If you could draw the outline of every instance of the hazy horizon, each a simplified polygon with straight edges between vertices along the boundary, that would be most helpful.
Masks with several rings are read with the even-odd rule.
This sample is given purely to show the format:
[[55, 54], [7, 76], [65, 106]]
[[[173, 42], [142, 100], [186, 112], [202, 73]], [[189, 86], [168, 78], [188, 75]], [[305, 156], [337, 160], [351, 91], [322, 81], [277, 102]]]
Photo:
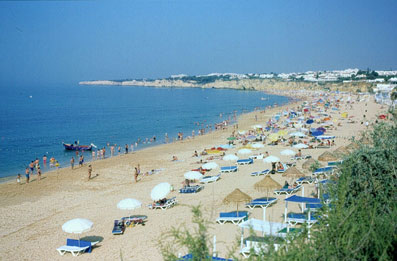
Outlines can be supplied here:
[[297, 72], [328, 70], [340, 70], [350, 68], [385, 70], [397, 69], [397, 33], [395, 29], [397, 24], [397, 3], [393, 1], [338, 1], [327, 2], [311, 0], [305, 1], [207, 1], [183, 0], [167, 1], [152, 1], [0, 1], [0, 58], [0, 87], [26, 85], [73, 84], [86, 80], [105, 80], [151, 78], [162, 78], [177, 74], [200, 75], [216, 72], [246, 73]]

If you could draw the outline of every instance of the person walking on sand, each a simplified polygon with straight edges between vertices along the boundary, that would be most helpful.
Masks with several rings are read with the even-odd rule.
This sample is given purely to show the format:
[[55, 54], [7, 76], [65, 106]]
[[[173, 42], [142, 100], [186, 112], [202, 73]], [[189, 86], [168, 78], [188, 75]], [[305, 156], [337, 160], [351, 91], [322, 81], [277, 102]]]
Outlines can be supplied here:
[[95, 161], [96, 154], [95, 150], [92, 150], [92, 154], [91, 152], [92, 156], [92, 161]]
[[88, 181], [91, 179], [92, 169], [91, 163], [88, 167]]
[[79, 166], [82, 167], [84, 162], [84, 158], [83, 155], [80, 155], [79, 162]]
[[139, 181], [138, 180], [138, 178], [139, 172], [137, 167], [135, 167], [134, 178], [135, 182]]
[[121, 146], [118, 146], [118, 155], [122, 154], [121, 153]]
[[42, 180], [41, 179], [41, 173], [42, 175], [41, 169], [39, 166], [37, 169], [37, 173], [38, 181]]
[[28, 166], [25, 171], [26, 183], [29, 183], [30, 177], [30, 171]]
[[16, 181], [17, 179], [17, 184], [20, 185], [21, 185], [21, 175], [19, 174], [18, 173], [17, 177]]
[[71, 169], [74, 169], [74, 164], [75, 160], [73, 156], [70, 161], [71, 167]]
[[125, 144], [125, 154], [128, 154], [128, 144]]

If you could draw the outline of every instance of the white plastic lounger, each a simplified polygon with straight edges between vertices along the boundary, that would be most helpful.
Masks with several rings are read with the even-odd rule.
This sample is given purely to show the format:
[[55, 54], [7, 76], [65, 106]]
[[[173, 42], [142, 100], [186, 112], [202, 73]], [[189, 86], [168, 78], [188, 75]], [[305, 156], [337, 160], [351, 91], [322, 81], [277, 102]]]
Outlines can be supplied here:
[[309, 176], [304, 176], [306, 177], [302, 177], [296, 180], [295, 183], [298, 183], [296, 184], [301, 185], [305, 183], [309, 184], [313, 184], [315, 181], [315, 179]]
[[203, 177], [200, 181], [202, 183], [206, 183], [217, 182], [215, 181], [219, 180], [220, 176], [220, 174], [219, 174], [215, 176], [207, 176]]
[[266, 208], [267, 207], [277, 202], [277, 198], [269, 198], [263, 197], [265, 198], [261, 198], [255, 199], [245, 205], [249, 208], [252, 209], [254, 209], [256, 207]]
[[239, 169], [238, 168], [237, 166], [224, 166], [226, 167], [221, 167], [221, 173], [235, 172]]
[[248, 218], [249, 213], [246, 211], [234, 211], [232, 212], [222, 212], [221, 211], [219, 219], [218, 217], [216, 221], [217, 222], [220, 224], [224, 224], [227, 222], [231, 222], [236, 225], [244, 221]]
[[276, 190], [273, 192], [277, 195], [286, 194], [286, 195], [290, 195], [295, 192], [299, 190], [301, 187], [301, 185], [299, 185], [294, 188], [282, 188], [278, 190]]
[[255, 176], [266, 175], [270, 173], [270, 171], [271, 170], [267, 169], [266, 170], [254, 172], [251, 173], [251, 176]]
[[58, 248], [57, 247], [57, 251], [61, 254], [59, 255], [63, 255], [67, 252], [71, 252], [73, 256], [77, 256], [81, 253], [88, 249], [90, 247], [88, 246], [81, 247], [75, 246], [71, 246], [65, 245]]
[[173, 206], [177, 204], [177, 202], [176, 197], [172, 197], [174, 198], [167, 199], [166, 203], [162, 204], [149, 205], [147, 206], [151, 209], [160, 209], [165, 210], [172, 207]]
[[316, 215], [312, 215], [314, 214], [312, 212], [310, 215], [311, 218], [309, 222], [308, 217], [308, 215], [304, 213], [288, 213], [287, 217], [287, 221], [289, 225], [294, 226], [297, 224], [302, 224], [307, 223], [310, 228], [314, 223], [315, 223], [318, 221]]
[[253, 159], [240, 159], [242, 160], [237, 160], [237, 164], [240, 165], [246, 165], [251, 164], [253, 163]]

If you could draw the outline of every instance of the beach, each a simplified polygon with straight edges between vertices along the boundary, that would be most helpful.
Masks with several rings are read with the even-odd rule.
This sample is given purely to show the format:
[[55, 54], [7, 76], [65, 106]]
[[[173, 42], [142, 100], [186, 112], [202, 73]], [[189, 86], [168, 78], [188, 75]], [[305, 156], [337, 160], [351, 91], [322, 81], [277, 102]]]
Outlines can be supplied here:
[[[238, 172], [222, 174], [219, 181], [204, 185], [204, 189], [196, 194], [179, 194], [178, 191], [182, 186], [184, 172], [200, 167], [199, 158], [192, 156], [195, 150], [199, 152], [226, 143], [233, 130], [233, 125], [224, 130], [216, 131], [190, 139], [143, 149], [129, 154], [92, 162], [93, 178], [87, 182], [88, 164], [76, 169], [65, 168], [43, 174], [41, 181], [37, 181], [35, 174], [28, 185], [22, 177], [22, 186], [12, 182], [0, 184], [0, 213], [2, 230], [0, 236], [0, 260], [71, 260], [76, 258], [69, 254], [60, 256], [56, 248], [65, 244], [67, 238], [78, 238], [78, 236], [65, 233], [61, 228], [64, 223], [73, 218], [87, 218], [94, 223], [93, 228], [80, 236], [100, 239], [98, 246], [89, 254], [84, 254], [77, 259], [84, 260], [121, 260], [121, 255], [123, 260], [163, 260], [157, 244], [162, 233], [169, 231], [172, 227], [185, 226], [191, 230], [191, 206], [201, 205], [204, 217], [213, 223], [209, 227], [209, 237], [216, 235], [218, 256], [226, 256], [229, 250], [236, 246], [241, 231], [239, 227], [230, 223], [222, 225], [214, 223], [220, 212], [235, 210], [236, 205], [226, 205], [222, 203], [225, 196], [237, 188], [254, 198], [267, 196], [254, 189], [254, 184], [264, 177], [252, 177], [249, 173], [272, 167], [261, 160], [255, 160], [254, 164], [239, 167]], [[352, 108], [345, 108], [330, 113], [337, 119], [344, 110], [355, 119], [355, 123], [342, 122], [340, 126], [330, 132], [335, 138], [336, 146], [330, 149], [308, 149], [303, 152], [316, 159], [322, 153], [349, 144], [352, 136], [359, 137], [359, 132], [367, 128], [362, 122], [363, 114], [370, 123], [374, 122], [376, 115], [383, 111], [380, 104], [375, 104], [372, 97], [364, 101], [352, 104]], [[162, 182], [169, 182], [175, 189], [168, 197], [176, 197], [178, 205], [166, 210], [151, 210], [146, 206], [152, 203], [150, 192], [153, 187]], [[256, 111], [244, 114], [238, 118], [238, 130], [247, 130], [256, 124], [263, 124], [276, 113], [288, 108], [295, 107], [303, 101], [295, 101], [282, 107], [268, 109], [264, 112]], [[112, 235], [113, 221], [122, 217], [136, 214], [149, 216], [145, 226], [139, 225], [127, 229], [123, 235]], [[266, 221], [283, 222], [285, 195], [277, 196], [279, 202], [266, 210]], [[117, 209], [117, 203], [124, 198], [134, 198], [142, 201], [142, 207], [131, 211]], [[254, 152], [275, 155], [286, 161], [290, 159], [279, 155], [280, 151], [289, 148], [281, 145], [275, 146], [266, 146]], [[140, 175], [138, 183], [134, 181], [134, 167], [139, 164], [143, 174], [154, 169], [161, 170], [154, 174], [146, 176]], [[251, 217], [262, 219], [262, 208], [251, 210]], [[310, 196], [314, 189], [314, 185], [305, 184], [304, 196]], [[286, 180], [280, 173], [270, 176], [282, 185]], [[235, 154], [242, 145], [237, 142], [235, 148], [228, 150], [226, 154]], [[220, 166], [227, 166], [231, 163], [218, 159], [213, 161]], [[207, 173], [212, 176], [218, 174], [219, 170], [213, 170]], [[305, 161], [301, 160], [296, 163], [299, 170]], [[298, 210], [298, 206], [291, 206], [290, 210]], [[178, 161], [171, 161], [173, 156], [177, 156]], [[202, 156], [203, 161], [210, 156]], [[182, 248], [180, 254], [186, 254]], [[306, 94], [301, 93], [301, 100]], [[244, 206], [239, 207], [245, 210]]]

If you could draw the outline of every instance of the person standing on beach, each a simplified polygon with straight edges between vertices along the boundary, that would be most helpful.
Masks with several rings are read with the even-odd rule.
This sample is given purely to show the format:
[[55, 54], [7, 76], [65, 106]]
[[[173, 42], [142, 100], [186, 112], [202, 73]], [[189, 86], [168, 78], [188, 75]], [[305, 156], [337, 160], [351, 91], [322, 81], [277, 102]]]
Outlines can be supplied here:
[[29, 183], [30, 177], [30, 171], [28, 166], [25, 170], [26, 183]]
[[47, 161], [47, 157], [45, 154], [43, 157], [43, 165], [46, 166]]
[[71, 167], [71, 169], [74, 169], [74, 164], [75, 160], [73, 156], [70, 161]]
[[88, 181], [91, 179], [92, 169], [91, 163], [88, 167]]
[[138, 178], [139, 172], [137, 167], [135, 167], [134, 178], [135, 182], [139, 181], [138, 180]]
[[128, 154], [128, 144], [125, 144], [125, 154]]
[[37, 173], [38, 181], [42, 180], [41, 179], [41, 173], [42, 175], [41, 170], [41, 169], [39, 166], [37, 169]]
[[21, 175], [19, 174], [18, 173], [17, 177], [16, 181], [17, 179], [17, 184], [20, 185], [21, 185]]
[[91, 152], [92, 156], [92, 161], [96, 160], [95, 159], [95, 155], [96, 156], [95, 150], [92, 150], [92, 154]]
[[121, 146], [118, 146], [118, 155], [122, 154], [121, 153]]
[[31, 161], [31, 163], [29, 165], [30, 170], [31, 174], [33, 174], [34, 168], [34, 161]]
[[82, 167], [84, 162], [84, 158], [83, 155], [80, 155], [79, 162], [79, 166]]

